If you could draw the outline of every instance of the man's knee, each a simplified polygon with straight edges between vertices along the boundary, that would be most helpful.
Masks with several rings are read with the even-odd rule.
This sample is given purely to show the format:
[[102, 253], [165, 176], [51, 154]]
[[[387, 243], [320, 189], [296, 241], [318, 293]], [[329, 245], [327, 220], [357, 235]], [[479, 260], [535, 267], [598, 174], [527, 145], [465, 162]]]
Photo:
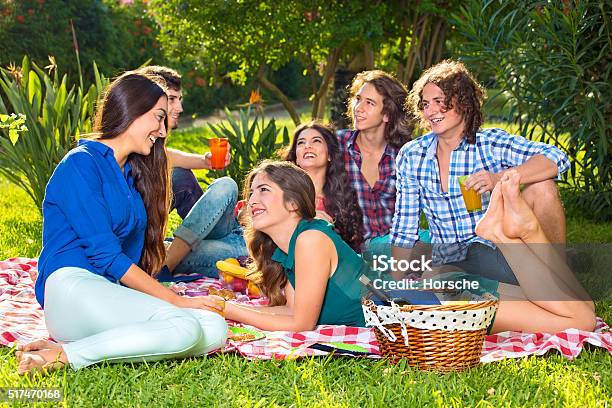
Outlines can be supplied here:
[[208, 187], [207, 194], [215, 194], [215, 196], [223, 197], [227, 197], [233, 200], [237, 200], [238, 194], [238, 187], [236, 182], [232, 178], [228, 177], [222, 177], [217, 179]]
[[556, 184], [551, 178], [540, 182], [533, 183], [526, 185], [522, 192], [525, 199], [531, 204], [535, 204], [537, 202], [539, 204], [554, 202], [560, 202], [560, 198], [559, 191]]

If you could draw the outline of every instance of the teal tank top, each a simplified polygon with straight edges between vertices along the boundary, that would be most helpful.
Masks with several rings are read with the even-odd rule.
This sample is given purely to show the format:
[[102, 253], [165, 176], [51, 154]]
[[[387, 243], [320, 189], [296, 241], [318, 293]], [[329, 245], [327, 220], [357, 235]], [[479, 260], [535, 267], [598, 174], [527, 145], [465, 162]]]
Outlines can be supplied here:
[[272, 257], [273, 261], [280, 263], [283, 267], [288, 280], [295, 289], [295, 244], [300, 233], [310, 230], [317, 230], [322, 232], [330, 238], [335, 246], [338, 258], [337, 268], [328, 281], [321, 310], [317, 324], [343, 325], [364, 327], [365, 323], [361, 305], [361, 300], [364, 290], [358, 279], [361, 274], [366, 274], [371, 277], [371, 271], [368, 266], [333, 229], [331, 225], [325, 221], [316, 219], [312, 220], [301, 219], [291, 238], [287, 255], [278, 247]]

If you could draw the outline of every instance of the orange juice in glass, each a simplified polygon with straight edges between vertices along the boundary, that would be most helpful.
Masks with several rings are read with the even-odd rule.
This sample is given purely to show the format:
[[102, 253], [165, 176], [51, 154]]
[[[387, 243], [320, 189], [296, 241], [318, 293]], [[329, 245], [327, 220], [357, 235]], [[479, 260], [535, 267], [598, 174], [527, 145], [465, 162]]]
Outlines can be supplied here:
[[466, 189], [464, 184], [469, 176], [458, 176], [457, 178], [466, 208], [468, 212], [472, 212], [482, 210], [482, 206], [481, 197], [473, 188]]
[[228, 146], [228, 138], [210, 138], [209, 141], [210, 147], [210, 151], [212, 155], [211, 160], [211, 169], [223, 169], [225, 166], [225, 160], [227, 152]]

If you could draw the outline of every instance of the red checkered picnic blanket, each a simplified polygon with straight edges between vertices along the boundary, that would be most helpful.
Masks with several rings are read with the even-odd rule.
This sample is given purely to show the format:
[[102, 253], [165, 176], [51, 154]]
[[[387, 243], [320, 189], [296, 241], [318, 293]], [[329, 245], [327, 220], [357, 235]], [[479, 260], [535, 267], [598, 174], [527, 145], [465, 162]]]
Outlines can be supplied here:
[[[49, 338], [45, 325], [43, 313], [34, 296], [34, 284], [37, 273], [35, 260], [19, 258], [13, 258], [6, 261], [0, 261], [0, 345], [11, 346], [16, 343], [22, 344], [38, 338]], [[369, 351], [375, 359], [380, 354], [372, 329], [343, 326], [320, 325], [315, 331], [299, 332], [265, 332], [266, 338], [257, 341], [247, 342], [237, 342], [229, 340], [224, 350], [236, 352], [249, 359], [284, 359], [327, 354], [326, 352], [310, 348], [311, 344], [340, 342], [360, 346]], [[609, 327], [602, 319], [598, 318], [595, 332], [588, 332], [572, 329], [553, 334], [535, 333], [507, 332], [487, 336], [484, 343], [481, 362], [489, 362], [507, 358], [515, 358], [533, 354], [541, 355], [552, 349], [556, 349], [569, 360], [579, 355], [585, 343], [604, 348], [612, 354], [612, 334]], [[212, 279], [202, 279], [195, 282], [175, 284], [171, 289], [186, 296], [194, 296], [205, 293], [208, 287], [222, 288], [221, 281]], [[250, 300], [244, 295], [238, 295], [236, 301], [247, 304], [265, 304], [265, 299]], [[229, 323], [233, 325], [240, 325], [234, 322]]]

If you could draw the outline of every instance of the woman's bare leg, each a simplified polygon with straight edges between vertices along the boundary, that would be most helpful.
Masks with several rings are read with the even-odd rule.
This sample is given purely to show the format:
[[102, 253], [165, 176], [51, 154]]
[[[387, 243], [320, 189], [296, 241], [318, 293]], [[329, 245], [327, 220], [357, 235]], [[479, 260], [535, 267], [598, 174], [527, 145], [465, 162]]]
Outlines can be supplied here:
[[166, 265], [172, 273], [176, 267], [191, 250], [191, 246], [181, 238], [175, 237], [166, 252]]
[[[501, 184], [501, 188], [504, 204], [504, 231], [507, 236], [518, 236], [529, 248], [550, 270], [552, 278], [556, 281], [561, 281], [563, 286], [567, 288], [576, 300], [586, 301], [591, 309], [595, 310], [594, 305], [589, 296], [577, 279], [559, 252], [550, 241], [541, 223], [527, 202], [523, 198], [522, 194], [517, 186], [520, 182], [520, 175], [513, 170], [505, 175]], [[554, 292], [548, 300], [556, 300]]]
[[477, 227], [477, 234], [497, 244], [515, 273], [526, 302], [515, 289], [512, 295], [503, 292], [506, 285], [500, 285], [501, 302], [493, 327], [493, 331], [512, 330], [554, 332], [572, 327], [588, 330], [592, 330], [595, 321], [593, 312], [585, 301], [577, 300], [574, 294], [529, 248], [524, 242], [548, 242], [534, 214], [520, 195], [518, 181], [513, 172], [509, 172], [495, 189], [492, 195], [489, 209]]

